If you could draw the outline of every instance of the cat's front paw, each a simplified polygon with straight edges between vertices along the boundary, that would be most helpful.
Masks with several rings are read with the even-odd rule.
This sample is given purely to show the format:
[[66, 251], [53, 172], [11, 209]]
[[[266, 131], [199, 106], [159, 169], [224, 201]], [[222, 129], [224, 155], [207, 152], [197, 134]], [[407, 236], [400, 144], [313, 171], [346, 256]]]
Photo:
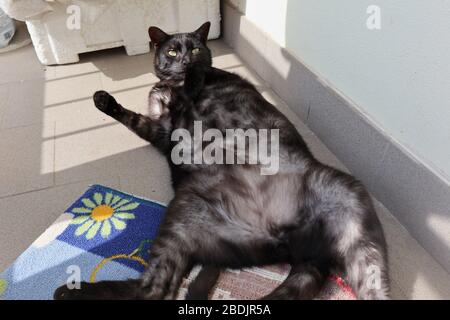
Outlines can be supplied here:
[[122, 110], [122, 108], [117, 102], [108, 92], [104, 91], [98, 91], [94, 94], [93, 98], [95, 106], [101, 111], [108, 115], [113, 116], [119, 114]]

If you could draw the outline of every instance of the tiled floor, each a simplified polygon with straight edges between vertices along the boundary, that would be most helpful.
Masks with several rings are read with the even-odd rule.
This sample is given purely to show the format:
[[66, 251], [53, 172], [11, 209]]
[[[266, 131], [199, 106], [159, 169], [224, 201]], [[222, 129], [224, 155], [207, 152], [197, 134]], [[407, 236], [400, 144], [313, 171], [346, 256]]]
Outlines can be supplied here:
[[[70, 65], [45, 67], [39, 64], [32, 47], [28, 47], [0, 56], [0, 270], [6, 268], [90, 184], [99, 183], [163, 202], [169, 201], [172, 196], [169, 180], [169, 172], [165, 159], [146, 143], [132, 134], [124, 127], [105, 116], [94, 108], [91, 98], [94, 91], [101, 89], [108, 90], [124, 105], [136, 111], [145, 112], [147, 95], [150, 88], [157, 80], [153, 72], [151, 54], [129, 57], [122, 48], [81, 55], [81, 63]], [[377, 202], [377, 209], [384, 226], [390, 249], [390, 268], [394, 298], [414, 298], [419, 299], [450, 298], [450, 276], [417, 243], [381, 204]], [[255, 84], [263, 94], [291, 119], [319, 159], [344, 170], [347, 170], [339, 161], [257, 75], [247, 68], [221, 40], [209, 42], [214, 54], [214, 65], [241, 74]]]

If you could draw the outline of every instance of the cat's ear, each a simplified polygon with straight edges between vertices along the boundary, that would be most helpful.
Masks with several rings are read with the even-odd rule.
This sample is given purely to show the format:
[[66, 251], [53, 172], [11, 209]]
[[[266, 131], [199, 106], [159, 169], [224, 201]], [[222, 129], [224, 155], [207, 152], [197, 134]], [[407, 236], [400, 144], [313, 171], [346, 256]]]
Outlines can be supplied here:
[[210, 28], [211, 24], [208, 20], [208, 22], [206, 22], [195, 31], [192, 34], [196, 36], [202, 43], [206, 44], [207, 38], [208, 40], [208, 35]]
[[152, 43], [156, 46], [158, 46], [160, 45], [168, 39], [169, 35], [157, 27], [153, 26], [151, 26], [148, 30], [149, 35]]

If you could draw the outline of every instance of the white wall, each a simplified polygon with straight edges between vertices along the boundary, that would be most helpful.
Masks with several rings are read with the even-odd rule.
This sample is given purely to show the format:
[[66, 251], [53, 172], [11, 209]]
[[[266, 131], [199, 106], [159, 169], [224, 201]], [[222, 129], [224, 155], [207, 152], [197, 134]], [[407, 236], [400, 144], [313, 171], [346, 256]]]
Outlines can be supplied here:
[[[390, 135], [449, 181], [450, 173], [450, 0], [342, 0], [231, 0], [253, 22], [275, 40], [325, 78], [352, 100]], [[365, 26], [368, 16], [366, 12], [368, 5], [378, 5], [381, 9], [381, 30], [370, 30]]]

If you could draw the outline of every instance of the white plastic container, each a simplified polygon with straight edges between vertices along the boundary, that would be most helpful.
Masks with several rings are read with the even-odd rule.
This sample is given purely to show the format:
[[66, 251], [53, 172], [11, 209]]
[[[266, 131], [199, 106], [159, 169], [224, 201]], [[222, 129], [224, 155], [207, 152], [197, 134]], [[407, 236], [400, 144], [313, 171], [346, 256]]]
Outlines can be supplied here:
[[14, 22], [0, 7], [0, 48], [3, 48], [7, 46], [13, 37], [15, 32], [15, 27]]
[[[209, 38], [214, 39], [220, 36], [220, 0], [75, 0], [57, 0], [53, 1], [33, 0], [0, 0], [0, 4], [4, 3], [5, 12], [10, 12], [12, 18], [25, 21], [38, 57], [41, 63], [49, 65], [71, 63], [79, 61], [78, 54], [103, 49], [124, 46], [128, 55], [142, 54], [149, 51], [148, 27], [153, 25], [157, 26], [170, 33], [193, 31], [206, 21], [211, 21]], [[76, 10], [80, 11], [80, 28], [76, 29], [68, 27]], [[30, 11], [31, 5], [37, 6], [42, 5], [36, 8], [36, 16]]]

